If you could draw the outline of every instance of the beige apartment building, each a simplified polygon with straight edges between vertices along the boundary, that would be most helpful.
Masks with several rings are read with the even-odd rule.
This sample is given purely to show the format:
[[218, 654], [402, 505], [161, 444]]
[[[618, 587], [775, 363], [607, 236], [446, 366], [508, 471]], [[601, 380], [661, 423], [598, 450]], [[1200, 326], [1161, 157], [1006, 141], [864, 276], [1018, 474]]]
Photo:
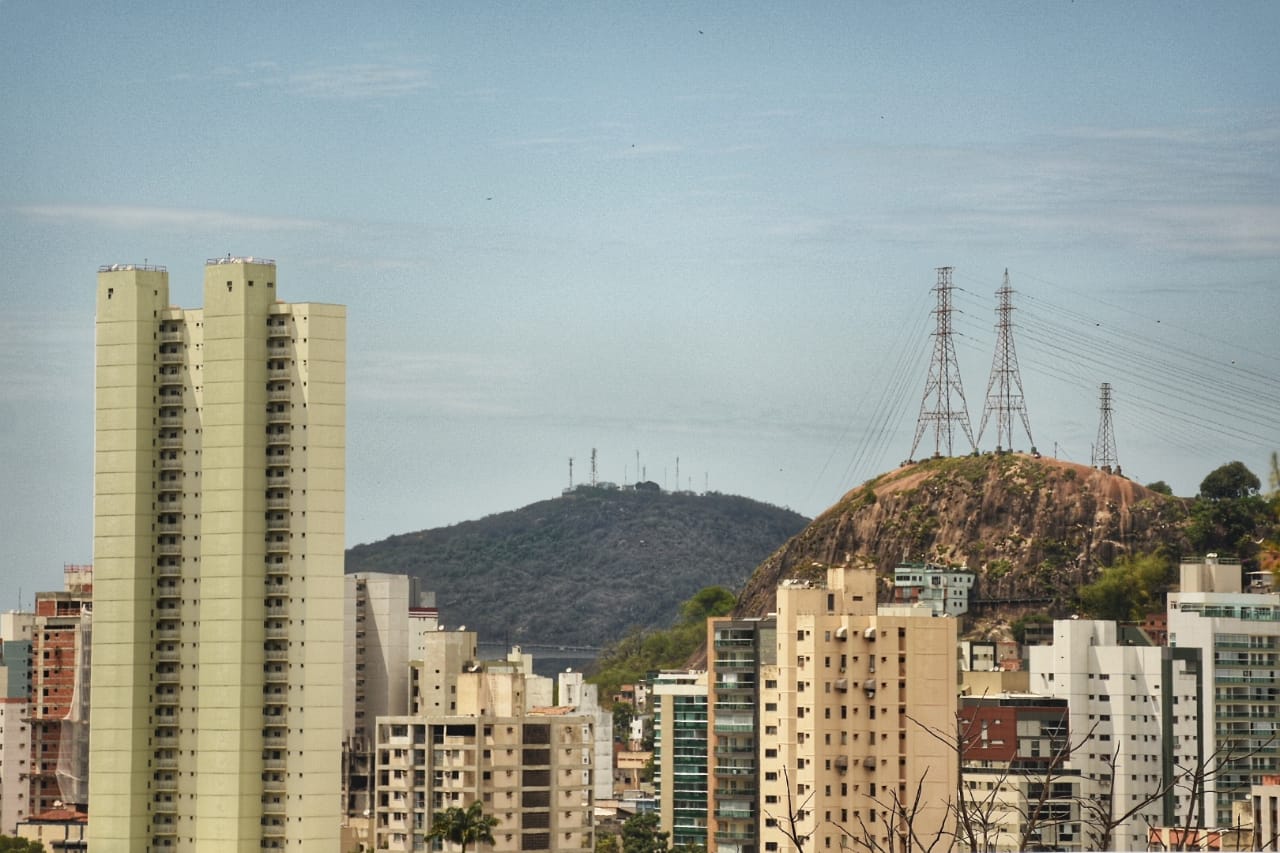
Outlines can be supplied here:
[[914, 835], [913, 846], [928, 847], [939, 833], [949, 832], [959, 764], [953, 743], [957, 708], [957, 630], [954, 618], [932, 616], [927, 608], [877, 608], [875, 571], [830, 566], [822, 579], [784, 581], [777, 591], [777, 664], [760, 670], [761, 821], [758, 846], [716, 844], [715, 850], [795, 851], [790, 832], [806, 837], [806, 851], [865, 847], [882, 850], [905, 849], [904, 835]]
[[491, 671], [479, 667], [456, 675], [456, 703], [450, 712], [377, 718], [374, 849], [381, 851], [415, 851], [435, 849], [427, 839], [433, 814], [452, 807], [465, 808], [476, 801], [499, 823], [492, 829], [494, 853], [525, 851], [556, 851], [560, 853], [591, 853], [594, 849], [592, 783], [595, 717], [568, 706], [529, 707], [526, 673], [506, 667]]
[[226, 257], [205, 263], [203, 309], [172, 307], [167, 270], [157, 266], [115, 265], [100, 268], [97, 287], [94, 512], [94, 634], [89, 796], [91, 845], [95, 853], [154, 851], [338, 851], [342, 722], [345, 399], [345, 309], [340, 306], [279, 301], [274, 260]]

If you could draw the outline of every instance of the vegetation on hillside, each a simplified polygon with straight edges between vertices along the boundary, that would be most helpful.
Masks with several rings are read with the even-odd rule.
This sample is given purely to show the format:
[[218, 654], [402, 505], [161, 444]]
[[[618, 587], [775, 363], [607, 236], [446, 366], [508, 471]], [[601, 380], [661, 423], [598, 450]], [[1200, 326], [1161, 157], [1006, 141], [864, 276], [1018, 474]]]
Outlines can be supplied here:
[[808, 520], [794, 512], [738, 496], [580, 487], [568, 495], [462, 524], [396, 536], [376, 543], [356, 546], [347, 552], [346, 570], [414, 574], [424, 590], [435, 591], [443, 622], [477, 630], [482, 641], [509, 644], [604, 647], [638, 629], [671, 625], [683, 601], [710, 584], [738, 590], [765, 557], [802, 529]]
[[608, 647], [597, 659], [593, 673], [588, 680], [599, 687], [599, 694], [606, 703], [621, 685], [638, 681], [649, 673], [666, 669], [681, 668], [706, 640], [706, 619], [726, 615], [732, 611], [735, 603], [734, 594], [722, 587], [706, 587], [680, 606], [680, 618], [676, 624], [666, 630], [637, 630]]

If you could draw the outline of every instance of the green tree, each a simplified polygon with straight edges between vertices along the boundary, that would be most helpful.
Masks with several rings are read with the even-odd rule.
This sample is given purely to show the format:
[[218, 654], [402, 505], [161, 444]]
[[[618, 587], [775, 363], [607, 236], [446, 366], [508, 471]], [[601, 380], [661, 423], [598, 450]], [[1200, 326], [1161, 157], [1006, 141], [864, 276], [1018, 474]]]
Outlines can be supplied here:
[[613, 706], [612, 712], [613, 720], [613, 737], [615, 741], [625, 744], [628, 742], [631, 723], [635, 719], [636, 713], [635, 706], [628, 702], [616, 702]]
[[659, 819], [656, 813], [649, 812], [634, 815], [623, 824], [622, 833], [622, 845], [623, 853], [667, 853], [669, 834], [658, 829]]
[[1241, 462], [1233, 461], [1218, 468], [1208, 474], [1202, 482], [1200, 488], [1200, 496], [1210, 500], [1239, 499], [1257, 495], [1261, 486], [1260, 479]]
[[1158, 480], [1146, 485], [1146, 489], [1165, 495], [1170, 496], [1174, 495], [1172, 489], [1164, 480]]
[[475, 801], [465, 808], [454, 806], [443, 811], [434, 813], [427, 837], [460, 845], [461, 853], [466, 853], [469, 844], [494, 844], [492, 829], [500, 823], [497, 818], [484, 814], [480, 801]]
[[610, 833], [605, 834], [597, 834], [596, 842], [594, 849], [595, 853], [620, 853], [617, 837]]
[[1104, 568], [1097, 579], [1081, 588], [1079, 594], [1083, 608], [1094, 618], [1121, 621], [1138, 621], [1149, 613], [1163, 608], [1164, 597], [1174, 580], [1174, 567], [1171, 561], [1158, 554], [1146, 554], [1121, 558], [1115, 565]]
[[41, 842], [14, 837], [0, 835], [0, 853], [45, 853], [45, 848]]

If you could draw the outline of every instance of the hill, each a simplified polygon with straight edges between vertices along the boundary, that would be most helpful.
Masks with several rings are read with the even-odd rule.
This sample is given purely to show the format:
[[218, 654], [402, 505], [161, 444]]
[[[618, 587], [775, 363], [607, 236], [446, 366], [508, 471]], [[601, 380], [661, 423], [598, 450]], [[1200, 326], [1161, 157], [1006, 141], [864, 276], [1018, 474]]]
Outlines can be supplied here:
[[420, 577], [424, 589], [435, 591], [442, 615], [449, 625], [466, 624], [488, 642], [600, 647], [621, 638], [633, 627], [663, 627], [675, 621], [681, 604], [705, 586], [720, 585], [737, 592], [763, 559], [804, 527], [808, 520], [797, 513], [742, 497], [719, 494], [668, 493], [653, 489], [622, 490], [581, 486], [565, 496], [448, 527], [405, 534], [348, 549], [345, 570], [405, 573]]
[[781, 579], [806, 575], [815, 562], [871, 566], [886, 573], [900, 560], [965, 564], [978, 572], [977, 610], [1004, 616], [1032, 610], [1060, 615], [1071, 612], [1077, 588], [1095, 577], [1098, 567], [1126, 554], [1163, 551], [1173, 556], [1191, 552], [1186, 532], [1190, 501], [1149, 490], [1123, 477], [1078, 464], [1017, 454], [935, 459], [899, 468], [855, 488], [758, 567], [739, 599], [737, 613], [757, 615], [773, 610], [775, 588]]

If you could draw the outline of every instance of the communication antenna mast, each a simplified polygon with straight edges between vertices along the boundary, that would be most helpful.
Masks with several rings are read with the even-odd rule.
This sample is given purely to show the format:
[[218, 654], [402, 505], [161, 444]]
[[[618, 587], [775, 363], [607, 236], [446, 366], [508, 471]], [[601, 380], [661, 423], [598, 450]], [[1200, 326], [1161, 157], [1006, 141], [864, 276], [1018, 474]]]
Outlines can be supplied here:
[[680, 482], [679, 457], [678, 455], [675, 459], [675, 480], [676, 486], [674, 490], [679, 491]]
[[597, 486], [597, 450], [592, 447], [591, 456], [591, 465], [590, 478], [591, 486], [593, 487]]
[[1118, 460], [1112, 421], [1112, 388], [1110, 383], [1104, 382], [1100, 388], [1100, 416], [1099, 427], [1092, 461], [1093, 467], [1112, 473], [1121, 474], [1121, 469]]
[[1013, 416], [1015, 411], [1020, 415], [1033, 455], [1037, 453], [1030, 429], [1012, 332], [1011, 313], [1013, 309], [1011, 298], [1014, 291], [1010, 288], [1008, 271], [1006, 268], [1002, 286], [997, 292], [998, 300], [996, 328], [998, 335], [986, 397], [985, 409], [978, 433], [979, 445], [992, 413], [996, 413], [996, 453], [1013, 448]]
[[568, 460], [569, 474], [569, 481], [568, 490], [572, 492], [573, 486], [573, 469], [574, 457], [570, 456]]
[[[939, 267], [937, 271], [937, 283], [933, 289], [936, 295], [935, 320], [935, 347], [909, 458], [914, 458], [918, 446], [929, 425], [933, 425], [935, 437], [934, 457], [941, 457], [945, 433], [946, 456], [952, 456], [954, 426], [958, 422], [968, 440], [971, 450], [976, 450], [969, 422], [951, 331], [951, 315], [952, 267]], [[959, 409], [953, 408], [952, 394], [958, 399]]]

